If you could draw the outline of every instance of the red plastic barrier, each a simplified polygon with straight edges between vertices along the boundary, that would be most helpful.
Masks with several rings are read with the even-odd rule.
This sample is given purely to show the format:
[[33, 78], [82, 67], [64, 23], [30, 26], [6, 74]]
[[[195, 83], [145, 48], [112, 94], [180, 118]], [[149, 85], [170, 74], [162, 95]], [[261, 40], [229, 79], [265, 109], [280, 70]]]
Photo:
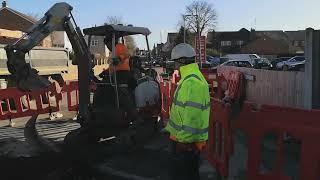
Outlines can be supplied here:
[[67, 100], [68, 110], [71, 111], [78, 111], [79, 99], [79, 92], [78, 81], [69, 81], [71, 82], [66, 82], [66, 83], [62, 89], [62, 93], [63, 92], [67, 94]]
[[213, 97], [216, 95], [217, 83], [218, 85], [217, 80], [217, 70], [215, 69], [201, 69], [201, 71], [203, 75], [207, 81], [209, 85], [210, 90], [210, 94], [212, 98]]
[[[79, 101], [79, 90], [78, 81], [69, 81], [68, 83], [67, 81], [61, 91], [62, 92], [67, 94], [67, 98], [68, 110], [71, 111], [78, 111]], [[91, 91], [94, 91], [96, 88], [96, 84], [92, 83], [90, 86]]]
[[222, 100], [227, 95], [231, 100], [238, 101], [241, 95], [242, 95], [243, 89], [242, 73], [233, 70], [223, 69], [223, 71], [219, 71], [218, 76], [217, 74], [216, 79], [211, 82], [217, 81], [217, 92], [211, 100], [211, 110], [209, 128], [209, 138], [207, 146], [207, 156], [209, 161], [216, 169], [221, 176], [227, 177], [228, 175], [229, 162], [230, 156], [233, 150], [232, 130], [231, 125], [231, 116], [232, 110], [230, 105], [224, 103]]
[[172, 101], [172, 96], [173, 98], [171, 91], [171, 82], [167, 81], [162, 81], [164, 82], [160, 82], [160, 88], [162, 104], [161, 113], [162, 118], [164, 122], [164, 124], [166, 124], [168, 119], [169, 119], [169, 113]]
[[[235, 123], [236, 127], [245, 131], [248, 136], [248, 165], [247, 163], [248, 172], [247, 176], [249, 180], [255, 180], [259, 179], [266, 180], [288, 180], [292, 179], [283, 173], [284, 157], [284, 151], [283, 149], [284, 145], [283, 138], [285, 134], [288, 134], [301, 142], [300, 166], [299, 179], [304, 180], [317, 180], [320, 176], [319, 172], [320, 158], [320, 144], [317, 143], [320, 136], [320, 111], [312, 111], [290, 108], [284, 108], [277, 106], [262, 106], [260, 111], [253, 108], [253, 104], [249, 103], [245, 103], [242, 111]], [[272, 172], [268, 173], [262, 173], [259, 171], [261, 162], [261, 143], [264, 135], [271, 132], [277, 134], [276, 162]]]
[[[31, 92], [21, 92], [18, 88], [14, 88], [0, 89], [0, 120], [4, 120], [24, 117], [31, 116], [38, 114], [43, 114], [48, 113], [55, 112], [59, 111], [59, 102], [62, 98], [61, 94], [57, 92], [55, 84], [51, 84], [48, 88], [37, 91]], [[54, 103], [47, 98], [54, 97], [55, 101]]]
[[243, 75], [242, 73], [232, 69], [224, 68], [218, 70], [218, 78], [217, 76], [218, 84], [218, 91], [217, 95], [218, 98], [222, 98], [226, 95], [230, 98], [235, 100], [239, 98], [242, 94], [244, 92], [243, 81]]
[[209, 138], [207, 146], [207, 156], [209, 161], [216, 169], [221, 176], [228, 177], [229, 158], [232, 150], [232, 134], [231, 130], [230, 119], [231, 109], [229, 105], [225, 105], [222, 101], [212, 98], [211, 101], [211, 111], [210, 115], [209, 134]]

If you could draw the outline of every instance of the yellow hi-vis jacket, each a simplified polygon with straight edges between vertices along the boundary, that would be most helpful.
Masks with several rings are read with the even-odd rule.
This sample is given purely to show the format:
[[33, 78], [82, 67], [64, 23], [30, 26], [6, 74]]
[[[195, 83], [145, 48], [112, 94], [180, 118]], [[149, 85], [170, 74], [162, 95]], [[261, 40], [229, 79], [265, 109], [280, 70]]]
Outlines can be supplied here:
[[210, 102], [209, 87], [207, 82], [202, 74], [199, 69], [198, 65], [195, 63], [191, 64], [180, 67], [181, 80], [179, 81], [178, 86], [175, 93], [170, 112], [170, 118], [167, 125], [165, 129], [170, 132], [170, 136], [175, 137], [176, 141], [183, 143], [189, 143], [202, 142], [207, 141], [208, 137], [209, 116], [210, 112]]

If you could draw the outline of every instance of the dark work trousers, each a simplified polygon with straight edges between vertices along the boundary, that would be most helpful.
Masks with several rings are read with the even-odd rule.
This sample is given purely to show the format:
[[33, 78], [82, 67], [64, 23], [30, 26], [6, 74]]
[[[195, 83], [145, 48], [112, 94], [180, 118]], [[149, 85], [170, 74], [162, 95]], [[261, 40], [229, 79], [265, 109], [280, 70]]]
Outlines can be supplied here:
[[199, 152], [183, 150], [178, 150], [177, 147], [177, 143], [174, 141], [170, 140], [170, 147], [169, 174], [170, 180], [200, 180], [199, 170], [199, 166], [200, 156]]
[[133, 76], [130, 71], [117, 71], [117, 83], [120, 84], [129, 86], [127, 87], [118, 87], [119, 104], [120, 108], [127, 112], [129, 118], [133, 121], [138, 120], [139, 118], [135, 103], [134, 90], [137, 85], [135, 80], [133, 77]]

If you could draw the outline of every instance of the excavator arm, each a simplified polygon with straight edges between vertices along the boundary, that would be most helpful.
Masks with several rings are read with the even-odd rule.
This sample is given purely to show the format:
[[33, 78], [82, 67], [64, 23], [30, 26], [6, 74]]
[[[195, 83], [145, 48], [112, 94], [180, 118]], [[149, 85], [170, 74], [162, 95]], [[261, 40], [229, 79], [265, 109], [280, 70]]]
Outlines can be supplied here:
[[78, 118], [83, 120], [88, 119], [89, 93], [90, 95], [89, 86], [93, 72], [92, 69], [92, 56], [84, 39], [82, 32], [75, 22], [71, 12], [73, 7], [66, 3], [57, 3], [50, 8], [45, 14], [46, 15], [30, 28], [22, 37], [12, 44], [10, 44], [5, 47], [7, 55], [7, 66], [9, 71], [16, 80], [18, 88], [24, 91], [32, 91], [48, 87], [50, 83], [47, 79], [38, 75], [38, 71], [30, 66], [30, 64], [25, 61], [25, 55], [34, 47], [38, 45], [48, 36], [54, 31], [65, 31], [70, 41], [73, 48], [78, 66], [79, 94], [79, 113]]

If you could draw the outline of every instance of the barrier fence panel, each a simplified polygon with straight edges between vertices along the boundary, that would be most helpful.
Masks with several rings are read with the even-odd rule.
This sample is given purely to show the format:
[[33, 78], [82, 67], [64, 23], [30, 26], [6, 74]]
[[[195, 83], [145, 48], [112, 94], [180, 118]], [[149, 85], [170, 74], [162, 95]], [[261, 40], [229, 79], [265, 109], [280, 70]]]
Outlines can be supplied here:
[[[220, 176], [228, 177], [229, 165], [229, 161], [233, 148], [232, 132], [231, 123], [232, 119], [231, 115], [233, 110], [229, 103], [239, 101], [241, 95], [243, 90], [242, 87], [242, 74], [236, 71], [230, 70], [231, 71], [225, 70], [221, 72], [218, 72], [216, 76], [217, 86], [217, 91], [211, 99], [211, 111], [209, 125], [209, 138], [207, 148], [207, 156], [209, 161], [216, 169]], [[229, 101], [227, 103], [223, 102], [227, 100]]]
[[[253, 103], [245, 103], [244, 107], [235, 123], [235, 127], [244, 130], [248, 136], [248, 156], [247, 173], [248, 180], [254, 180], [258, 179], [267, 180], [289, 180], [293, 179], [288, 173], [284, 173], [285, 164], [284, 159], [288, 156], [284, 151], [285, 144], [291, 139], [295, 139], [299, 141], [301, 145], [299, 164], [299, 169], [297, 173], [300, 180], [318, 180], [320, 177], [320, 144], [317, 143], [320, 136], [320, 123], [319, 119], [320, 115], [320, 111], [311, 111], [289, 108], [283, 108], [279, 106], [261, 106], [261, 109], [255, 109]], [[270, 132], [274, 133], [277, 138], [277, 142], [275, 150], [276, 154], [274, 166], [270, 172], [262, 172], [261, 168], [262, 164], [262, 154], [261, 145], [263, 137]]]
[[228, 175], [229, 159], [232, 147], [232, 136], [230, 124], [230, 120], [231, 108], [229, 105], [225, 105], [220, 99], [211, 98], [211, 108], [209, 128], [209, 138], [207, 148], [207, 157], [209, 161], [216, 169], [221, 176], [227, 177]]
[[54, 83], [47, 88], [36, 91], [30, 92], [25, 92], [21, 91], [17, 88], [0, 89], [0, 120], [5, 120], [24, 117], [31, 116], [38, 114], [42, 114], [55, 112], [59, 111], [59, 102], [62, 98], [61, 94], [57, 92], [55, 84]]
[[71, 111], [78, 111], [79, 99], [79, 92], [78, 81], [69, 81], [71, 82], [66, 82], [63, 88], [62, 87], [62, 92], [66, 93], [67, 95], [67, 100], [68, 110]]
[[162, 100], [161, 112], [162, 118], [165, 124], [166, 124], [166, 122], [169, 118], [169, 114], [170, 106], [172, 101], [172, 97], [170, 91], [170, 82], [166, 81], [162, 81], [164, 82], [160, 82], [161, 102]]
[[[67, 98], [68, 110], [71, 111], [78, 111], [79, 103], [79, 90], [78, 81], [69, 81], [68, 83], [67, 81], [61, 91], [62, 93], [66, 93], [67, 94]], [[97, 87], [95, 83], [92, 82], [89, 87], [91, 92], [95, 91]]]

